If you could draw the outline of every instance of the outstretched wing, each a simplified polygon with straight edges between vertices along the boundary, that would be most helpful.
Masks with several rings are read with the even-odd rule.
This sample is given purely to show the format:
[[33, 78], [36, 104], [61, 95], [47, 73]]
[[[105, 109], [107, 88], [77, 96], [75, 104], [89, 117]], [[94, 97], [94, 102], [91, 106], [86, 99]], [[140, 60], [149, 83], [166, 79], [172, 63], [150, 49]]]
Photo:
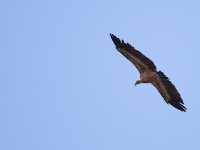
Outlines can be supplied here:
[[156, 88], [167, 103], [172, 105], [174, 107], [182, 111], [186, 111], [187, 109], [184, 105], [184, 103], [181, 97], [181, 96], [174, 85], [173, 85], [169, 79], [163, 72], [159, 71], [158, 73], [157, 71], [156, 78], [152, 83]]
[[115, 45], [117, 50], [129, 60], [134, 64], [140, 73], [141, 74], [145, 69], [156, 70], [156, 67], [154, 63], [148, 58], [128, 43], [124, 43], [123, 39], [122, 41], [114, 35], [112, 34], [110, 34], [111, 38]]

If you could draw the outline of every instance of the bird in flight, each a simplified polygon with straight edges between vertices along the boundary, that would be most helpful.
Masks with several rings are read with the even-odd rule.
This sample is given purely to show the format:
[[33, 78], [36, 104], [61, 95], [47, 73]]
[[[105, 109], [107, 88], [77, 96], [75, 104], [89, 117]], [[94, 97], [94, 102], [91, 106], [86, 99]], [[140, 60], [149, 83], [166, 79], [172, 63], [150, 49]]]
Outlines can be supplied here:
[[110, 36], [118, 51], [130, 61], [133, 63], [139, 72], [140, 74], [140, 79], [135, 82], [135, 85], [142, 83], [150, 83], [156, 88], [163, 98], [167, 104], [171, 104], [174, 107], [181, 111], [185, 111], [184, 112], [188, 109], [184, 106], [184, 103], [179, 93], [176, 88], [169, 79], [163, 72], [159, 71], [157, 71], [157, 69], [155, 65], [152, 60], [151, 60], [143, 54], [128, 43], [126, 43], [122, 40], [121, 40], [114, 35], [112, 34], [110, 34]]

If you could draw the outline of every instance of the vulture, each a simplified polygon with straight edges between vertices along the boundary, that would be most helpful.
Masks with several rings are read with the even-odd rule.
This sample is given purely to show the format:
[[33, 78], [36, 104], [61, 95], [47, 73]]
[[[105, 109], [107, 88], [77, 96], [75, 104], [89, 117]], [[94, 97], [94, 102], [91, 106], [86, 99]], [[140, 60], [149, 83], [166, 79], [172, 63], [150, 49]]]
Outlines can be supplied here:
[[181, 97], [181, 96], [174, 85], [172, 83], [168, 77], [161, 71], [157, 71], [157, 69], [155, 65], [152, 60], [151, 60], [143, 54], [128, 43], [126, 43], [122, 40], [121, 40], [114, 35], [112, 34], [110, 34], [110, 36], [118, 51], [131, 62], [133, 63], [139, 72], [140, 74], [140, 79], [135, 82], [135, 85], [142, 83], [150, 83], [156, 88], [163, 98], [167, 104], [170, 104], [177, 109], [184, 112], [188, 109], [184, 106], [184, 103]]

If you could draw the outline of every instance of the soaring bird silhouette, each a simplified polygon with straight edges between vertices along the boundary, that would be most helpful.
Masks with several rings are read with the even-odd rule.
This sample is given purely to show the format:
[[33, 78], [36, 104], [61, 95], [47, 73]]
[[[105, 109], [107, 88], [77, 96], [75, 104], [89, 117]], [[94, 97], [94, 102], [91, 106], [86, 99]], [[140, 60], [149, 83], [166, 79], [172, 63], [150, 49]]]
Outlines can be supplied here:
[[151, 83], [159, 92], [164, 99], [166, 103], [170, 104], [174, 107], [180, 110], [185, 112], [187, 109], [184, 105], [184, 103], [179, 93], [176, 88], [169, 79], [163, 72], [159, 71], [157, 71], [157, 69], [155, 65], [151, 60], [128, 43], [125, 43], [122, 39], [122, 41], [114, 35], [112, 34], [110, 34], [110, 36], [112, 40], [116, 47], [116, 49], [130, 61], [133, 63], [139, 72], [140, 74], [140, 79], [135, 82], [135, 85], [142, 83]]

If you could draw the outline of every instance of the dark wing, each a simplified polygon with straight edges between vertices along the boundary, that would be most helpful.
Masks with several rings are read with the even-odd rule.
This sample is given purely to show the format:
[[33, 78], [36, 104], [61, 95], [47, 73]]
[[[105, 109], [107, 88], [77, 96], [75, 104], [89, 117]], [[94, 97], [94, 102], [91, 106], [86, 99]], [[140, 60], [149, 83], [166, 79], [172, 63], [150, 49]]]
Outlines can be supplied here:
[[167, 103], [172, 105], [174, 107], [182, 111], [186, 111], [187, 109], [184, 105], [184, 103], [181, 97], [181, 96], [174, 85], [171, 82], [168, 77], [166, 77], [164, 73], [160, 71], [158, 73], [157, 71], [156, 78], [152, 83], [157, 89]]
[[115, 45], [117, 50], [129, 60], [134, 64], [140, 73], [140, 74], [146, 69], [156, 70], [156, 67], [154, 63], [148, 58], [128, 43], [124, 43], [123, 39], [122, 41], [114, 35], [112, 34], [110, 34], [111, 38]]

